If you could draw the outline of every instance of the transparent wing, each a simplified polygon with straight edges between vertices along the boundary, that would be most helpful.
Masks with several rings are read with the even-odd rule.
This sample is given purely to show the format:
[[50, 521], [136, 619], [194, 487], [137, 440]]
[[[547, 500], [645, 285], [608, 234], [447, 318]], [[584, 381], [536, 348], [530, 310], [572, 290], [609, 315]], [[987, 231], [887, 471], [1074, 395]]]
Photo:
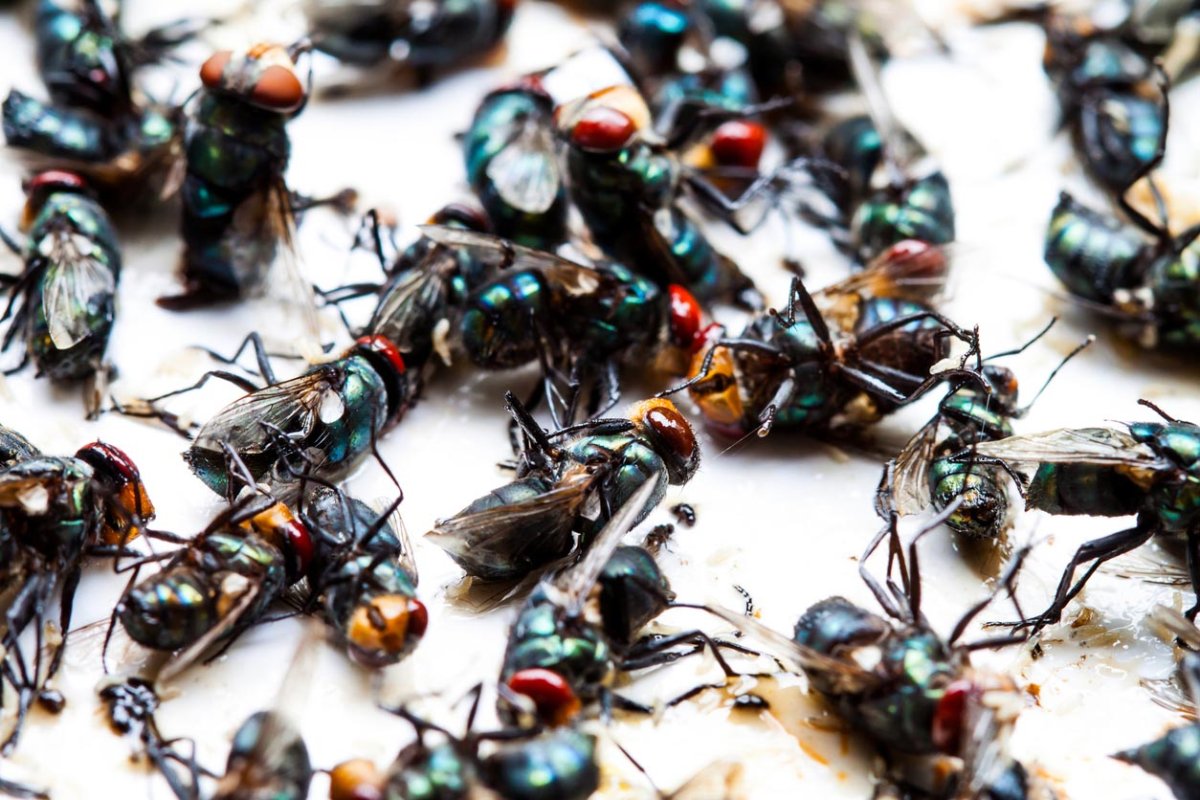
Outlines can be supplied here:
[[904, 515], [920, 513], [930, 508], [932, 503], [929, 480], [928, 469], [934, 457], [941, 417], [935, 417], [913, 436], [894, 460], [891, 475], [891, 488], [892, 500], [895, 510]]
[[311, 282], [306, 279], [300, 265], [299, 255], [294, 245], [295, 233], [295, 218], [292, 208], [292, 196], [281, 176], [272, 182], [269, 192], [265, 218], [261, 235], [271, 235], [279, 244], [276, 253], [276, 262], [282, 276], [282, 282], [285, 294], [301, 318], [301, 335], [297, 342], [297, 353], [312, 362], [328, 358], [321, 344], [320, 325], [316, 309], [316, 302]]
[[218, 451], [224, 442], [243, 454], [261, 453], [271, 446], [271, 438], [265, 434], [269, 426], [290, 434], [303, 436], [313, 430], [316, 420], [329, 417], [341, 408], [338, 392], [342, 376], [335, 366], [318, 367], [296, 378], [276, 384], [246, 395], [229, 405], [201, 428], [194, 442], [195, 446]]
[[468, 251], [481, 262], [499, 269], [517, 268], [538, 270], [544, 277], [569, 294], [587, 294], [596, 292], [605, 283], [614, 279], [592, 267], [565, 259], [552, 253], [522, 246], [498, 236], [446, 226], [434, 225], [422, 225], [421, 230], [424, 235], [445, 246]]
[[941, 247], [932, 247], [888, 252], [872, 260], [867, 268], [821, 290], [816, 294], [816, 298], [832, 298], [837, 296], [866, 294], [871, 297], [901, 298], [921, 302], [929, 302], [941, 295], [945, 288], [948, 274], [946, 257]]
[[835, 691], [847, 693], [855, 693], [869, 690], [881, 684], [879, 676], [852, 663], [828, 656], [803, 645], [769, 628], [751, 617], [716, 606], [709, 606], [705, 609], [731, 624], [738, 630], [762, 642], [773, 655], [792, 662], [803, 670], [820, 672], [824, 678], [830, 680]]
[[116, 287], [116, 277], [111, 267], [100, 260], [102, 253], [97, 244], [83, 235], [65, 229], [48, 235], [37, 244], [39, 252], [48, 262], [42, 285], [42, 302], [51, 340], [58, 350], [67, 350], [92, 334], [89, 311], [95, 308], [94, 298], [106, 296], [109, 303]]
[[454, 264], [445, 251], [434, 250], [423, 262], [390, 280], [383, 290], [376, 308], [367, 326], [369, 332], [388, 336], [403, 351], [409, 351], [415, 333], [427, 335], [437, 321], [430, 318], [430, 312], [441, 314], [448, 296], [450, 272]]
[[597, 579], [625, 534], [632, 528], [642, 512], [649, 512], [648, 504], [658, 482], [649, 478], [611, 517], [592, 542], [585, 557], [577, 564], [559, 574], [554, 580], [554, 585], [562, 595], [561, 602], [570, 615], [578, 614]]
[[397, 555], [397, 559], [401, 566], [412, 578], [413, 585], [416, 586], [418, 582], [418, 573], [414, 550], [409, 532], [398, 507], [394, 500], [381, 499], [373, 503], [376, 509], [388, 514], [388, 522], [400, 544], [400, 550]]
[[1064, 428], [1026, 436], [1016, 436], [996, 441], [984, 442], [972, 447], [970, 452], [1004, 461], [1010, 464], [1065, 463], [1080, 463], [1117, 466], [1125, 465], [1153, 470], [1166, 468], [1170, 465], [1149, 447], [1136, 441], [1129, 433], [1113, 428]]
[[510, 205], [525, 212], [536, 214], [545, 212], [552, 206], [559, 193], [561, 182], [553, 135], [541, 125], [532, 124], [527, 126], [492, 159], [487, 168], [487, 175], [504, 201]]
[[522, 563], [538, 550], [558, 544], [563, 537], [572, 535], [573, 524], [587, 499], [596, 477], [581, 471], [570, 476], [550, 490], [528, 500], [503, 505], [472, 513], [462, 514], [440, 522], [425, 536], [452, 555], [474, 563], [498, 566]]

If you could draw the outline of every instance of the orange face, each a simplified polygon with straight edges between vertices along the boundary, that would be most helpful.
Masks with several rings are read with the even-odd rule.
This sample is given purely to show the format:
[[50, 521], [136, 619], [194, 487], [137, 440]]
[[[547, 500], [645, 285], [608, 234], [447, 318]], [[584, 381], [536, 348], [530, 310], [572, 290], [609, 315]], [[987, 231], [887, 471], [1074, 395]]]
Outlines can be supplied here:
[[330, 772], [330, 800], [370, 800], [383, 797], [386, 779], [373, 762], [365, 759], [353, 759], [337, 765]]
[[[689, 387], [689, 394], [701, 409], [707, 423], [720, 432], [739, 436], [743, 428], [744, 408], [736, 378], [734, 353], [726, 347], [717, 347], [713, 351], [710, 365], [706, 377]], [[688, 378], [692, 379], [700, 375], [711, 347], [701, 347], [694, 352]], [[718, 338], [710, 335], [709, 341]]]
[[133, 461], [120, 448], [101, 442], [95, 442], [77, 450], [76, 457], [91, 465], [109, 494], [106, 503], [106, 509], [100, 531], [100, 537], [105, 544], [116, 545], [124, 544], [139, 535], [138, 523], [145, 523], [155, 517], [155, 510]]
[[415, 646], [424, 633], [428, 622], [428, 615], [424, 605], [415, 598], [397, 594], [375, 596], [366, 604], [354, 609], [346, 629], [346, 637], [352, 647], [352, 654], [364, 661], [371, 663], [386, 661], [388, 656], [399, 656]]

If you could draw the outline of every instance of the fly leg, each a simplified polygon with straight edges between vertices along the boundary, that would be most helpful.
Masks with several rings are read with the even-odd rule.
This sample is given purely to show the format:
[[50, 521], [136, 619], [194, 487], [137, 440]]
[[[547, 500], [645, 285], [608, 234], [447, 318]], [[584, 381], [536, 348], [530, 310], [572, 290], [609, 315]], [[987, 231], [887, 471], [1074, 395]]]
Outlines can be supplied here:
[[292, 191], [289, 192], [289, 201], [291, 212], [296, 215], [300, 215], [311, 209], [324, 206], [331, 207], [337, 212], [344, 215], [352, 213], [358, 199], [358, 192], [352, 188], [345, 188], [335, 194], [323, 197], [316, 197]]
[[[1021, 620], [1014, 625], [1018, 628], [1031, 627], [1035, 633], [1045, 626], [1059, 621], [1066, 606], [1082, 589], [1086, 583], [1104, 562], [1140, 547], [1151, 539], [1156, 529], [1146, 521], [1140, 519], [1134, 527], [1088, 542], [1080, 546], [1065, 569], [1051, 604], [1043, 613]], [[1079, 566], [1089, 561], [1094, 561], [1079, 579], [1072, 584], [1075, 571]]]
[[1187, 561], [1190, 579], [1192, 584], [1193, 592], [1197, 595], [1194, 604], [1185, 614], [1188, 619], [1194, 622], [1200, 611], [1200, 526], [1193, 526], [1187, 533]]
[[78, 564], [65, 576], [60, 603], [59, 640], [52, 645], [49, 664], [41, 681], [38, 696], [39, 705], [56, 713], [60, 711], [65, 701], [60, 692], [46, 686], [60, 669], [68, 635], [69, 635], [75, 597], [82, 573], [82, 566]]

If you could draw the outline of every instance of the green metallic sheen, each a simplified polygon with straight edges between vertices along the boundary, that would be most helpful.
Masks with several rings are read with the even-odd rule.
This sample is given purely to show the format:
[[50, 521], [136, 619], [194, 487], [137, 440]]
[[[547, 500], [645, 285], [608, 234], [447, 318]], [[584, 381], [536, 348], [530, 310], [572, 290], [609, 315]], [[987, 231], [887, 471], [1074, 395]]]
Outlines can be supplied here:
[[[240, 780], [235, 791], [226, 790], [223, 780], [212, 800], [246, 800], [251, 797], [255, 800], [306, 800], [314, 771], [305, 742], [289, 723], [276, 716], [280, 712], [264, 711], [251, 715], [235, 733], [226, 765], [226, 774], [246, 775], [244, 785]], [[263, 763], [263, 753], [269, 753], [273, 762]], [[271, 736], [271, 741], [263, 743], [264, 736]]]
[[549, 669], [566, 679], [578, 697], [585, 702], [597, 699], [600, 689], [610, 683], [614, 667], [612, 653], [602, 633], [597, 627], [587, 624], [574, 624], [563, 618], [562, 608], [547, 596], [543, 587], [539, 587], [530, 595], [513, 626], [503, 663], [501, 682], [506, 682], [515, 672], [530, 668]]
[[430, 748], [416, 745], [403, 751], [389, 771], [384, 800], [467, 800], [473, 783], [473, 765], [464, 760], [454, 745], [447, 743]]
[[900, 187], [888, 187], [875, 193], [859, 206], [852, 223], [857, 245], [869, 258], [877, 255], [891, 245], [906, 239], [913, 239], [935, 244], [947, 244], [955, 239], [955, 219], [948, 181], [940, 171], [928, 176]]
[[586, 800], [599, 788], [600, 774], [596, 758], [596, 740], [594, 736], [573, 730], [553, 730], [534, 739], [503, 745], [483, 760], [482, 769], [487, 785], [506, 800]]
[[[324, 379], [341, 400], [342, 412], [336, 419], [324, 421], [318, 416], [292, 417], [283, 432], [291, 436], [295, 447], [308, 453], [318, 466], [316, 474], [327, 479], [336, 479], [355, 467], [370, 451], [372, 442], [388, 422], [388, 393], [384, 380], [375, 367], [361, 354], [352, 353], [342, 359], [314, 367], [293, 382], [305, 385], [317, 374]], [[221, 443], [227, 441], [231, 430], [238, 429], [240, 441], [254, 441], [238, 450], [256, 481], [265, 481], [281, 491], [293, 480], [277, 471], [280, 454], [270, 433], [264, 428], [253, 429], [261, 421], [244, 418], [242, 407], [255, 404], [255, 392], [223, 409], [202, 427], [184, 456], [193, 472], [213, 491], [224, 496], [229, 495], [230, 477]], [[262, 390], [270, 393], [289, 392], [289, 380]], [[306, 419], [312, 423], [302, 430], [301, 425]]]
[[1144, 238], [1138, 230], [1080, 204], [1069, 194], [1063, 192], [1051, 216], [1045, 240], [1044, 258], [1057, 278], [1073, 293], [1083, 298], [1099, 302], [1111, 302], [1113, 290], [1131, 286], [1136, 281], [1146, 245]]

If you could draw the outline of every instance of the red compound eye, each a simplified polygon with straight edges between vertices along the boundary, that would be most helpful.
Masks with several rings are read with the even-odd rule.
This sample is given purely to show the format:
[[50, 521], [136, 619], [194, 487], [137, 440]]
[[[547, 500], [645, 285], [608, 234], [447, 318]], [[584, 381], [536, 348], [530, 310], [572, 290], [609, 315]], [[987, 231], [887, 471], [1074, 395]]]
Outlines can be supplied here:
[[386, 337], [379, 335], [360, 337], [356, 342], [356, 347], [361, 350], [382, 356], [394, 369], [397, 375], [405, 374], [406, 367], [402, 356], [398, 348]]
[[553, 725], [566, 724], [579, 710], [582, 704], [571, 687], [563, 677], [550, 670], [542, 668], [530, 668], [515, 672], [507, 682], [508, 687], [517, 693], [529, 697], [535, 704], [539, 717]]
[[691, 427], [681, 414], [672, 406], [668, 407], [664, 405], [652, 409], [646, 415], [646, 423], [654, 429], [660, 439], [676, 453], [682, 459], [690, 459], [694, 454], [696, 447], [696, 440]]
[[725, 123], [718, 127], [712, 138], [711, 149], [715, 161], [720, 165], [753, 168], [757, 167], [766, 143], [766, 129], [758, 123], [736, 120]]
[[307, 573], [314, 557], [315, 546], [308, 530], [299, 520], [293, 518], [282, 524], [282, 533], [296, 561], [298, 574], [302, 575]]
[[409, 638], [421, 638], [427, 630], [428, 622], [428, 612], [426, 606], [419, 600], [412, 597], [409, 601], [409, 611], [408, 626], [406, 634]]
[[37, 174], [27, 181], [24, 188], [27, 194], [32, 194], [49, 189], [85, 190], [86, 186], [84, 179], [76, 173], [63, 170], [46, 170]]
[[574, 144], [582, 149], [604, 152], [618, 150], [625, 146], [636, 133], [636, 126], [632, 118], [621, 111], [607, 106], [596, 106], [585, 113], [575, 124], [571, 133], [571, 139]]
[[956, 754], [959, 750], [963, 733], [965, 711], [969, 699], [978, 692], [977, 688], [970, 680], [958, 680], [947, 686], [935, 709], [931, 734], [934, 745], [943, 752], [951, 755]]
[[202, 83], [209, 88], [217, 88], [220, 84], [225, 68], [233, 56], [229, 49], [215, 53], [209, 57], [201, 67], [200, 76]]
[[694, 296], [682, 285], [672, 284], [668, 288], [668, 294], [670, 305], [669, 314], [670, 336], [673, 343], [680, 347], [692, 347], [701, 325], [701, 309]]
[[277, 111], [289, 111], [298, 107], [304, 99], [305, 91], [299, 79], [291, 69], [280, 65], [273, 65], [266, 68], [255, 83], [251, 92], [251, 101], [257, 105]]
[[76, 456], [95, 467], [105, 470], [125, 484], [130, 484], [140, 482], [140, 474], [136, 466], [130, 457], [120, 449], [112, 445], [97, 441], [81, 448], [77, 451]]
[[944, 277], [948, 268], [945, 255], [941, 248], [926, 242], [909, 239], [894, 244], [877, 257], [876, 263], [885, 264], [891, 267], [903, 267], [905, 273], [913, 277], [934, 280]]

